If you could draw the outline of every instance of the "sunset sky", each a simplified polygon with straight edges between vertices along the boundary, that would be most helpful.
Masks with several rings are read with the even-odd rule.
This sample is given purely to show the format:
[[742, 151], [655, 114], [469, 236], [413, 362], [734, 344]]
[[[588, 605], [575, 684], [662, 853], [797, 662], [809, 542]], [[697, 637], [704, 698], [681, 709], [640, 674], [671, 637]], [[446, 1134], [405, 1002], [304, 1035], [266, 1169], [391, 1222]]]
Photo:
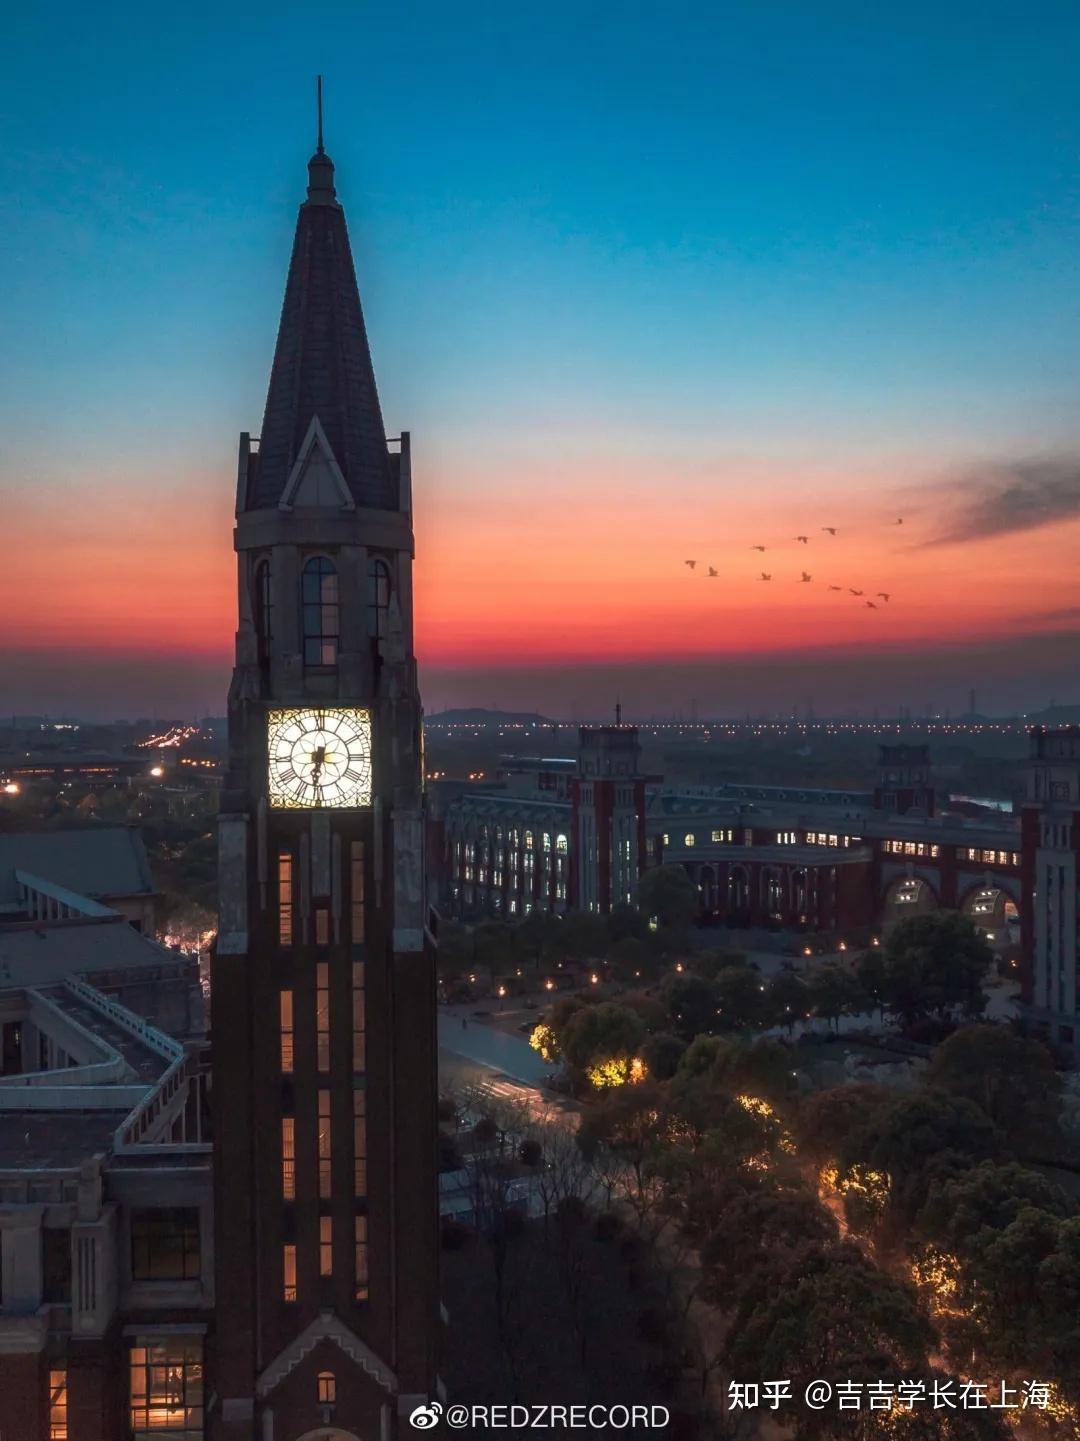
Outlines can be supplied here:
[[621, 695], [630, 712], [773, 710], [965, 705], [971, 685], [988, 711], [1080, 700], [1080, 18], [1074, 0], [877, 6], [843, 3], [355, 5], [203, 4], [151, 11], [123, 0], [109, 10], [61, 2], [10, 21], [0, 116], [0, 525], [0, 711], [73, 710], [92, 715], [222, 712], [236, 618], [231, 518], [238, 432], [259, 430], [293, 227], [314, 137], [313, 75], [325, 73], [328, 146], [347, 213], [387, 428], [414, 433], [417, 637], [427, 707], [499, 703], [583, 715]]

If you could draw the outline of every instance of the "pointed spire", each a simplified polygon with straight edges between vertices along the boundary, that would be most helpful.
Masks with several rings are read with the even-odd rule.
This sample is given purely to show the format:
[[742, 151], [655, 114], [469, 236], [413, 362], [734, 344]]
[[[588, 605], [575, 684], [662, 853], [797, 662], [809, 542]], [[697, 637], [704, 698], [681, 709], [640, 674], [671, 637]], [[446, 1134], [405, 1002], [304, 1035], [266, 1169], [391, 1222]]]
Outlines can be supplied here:
[[322, 75], [317, 77], [317, 148], [308, 165], [309, 181], [307, 195], [309, 204], [336, 204], [336, 193], [333, 181], [334, 167], [324, 148], [323, 131], [323, 108]]
[[343, 209], [336, 199], [333, 181], [334, 167], [323, 146], [321, 80], [318, 89], [318, 148], [310, 160], [307, 199], [300, 205], [258, 452], [248, 472], [246, 509], [279, 505], [313, 423], [317, 419], [332, 458], [357, 507], [397, 510], [400, 500], [395, 457], [389, 455]]

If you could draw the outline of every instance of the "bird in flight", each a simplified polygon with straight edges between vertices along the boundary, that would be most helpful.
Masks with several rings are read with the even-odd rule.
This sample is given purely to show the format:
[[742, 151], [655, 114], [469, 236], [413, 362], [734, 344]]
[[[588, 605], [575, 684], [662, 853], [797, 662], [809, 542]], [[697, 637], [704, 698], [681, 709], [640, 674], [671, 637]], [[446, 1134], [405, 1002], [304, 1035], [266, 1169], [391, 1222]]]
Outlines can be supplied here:
[[821, 527], [822, 531], [835, 537], [837, 533], [837, 528], [830, 526]]
[[831, 585], [828, 587], [829, 591], [838, 592], [842, 591], [843, 587], [836, 585]]
[[800, 535], [795, 537], [796, 541], [804, 544], [808, 544], [808, 536]]
[[890, 593], [878, 592], [877, 596], [887, 603], [890, 599]]
[[764, 553], [767, 548], [763, 545], [754, 545], [749, 548]]
[[691, 559], [684, 562], [686, 566], [692, 569], [695, 568], [697, 561]]
[[710, 565], [708, 568], [708, 578], [716, 578], [718, 575], [718, 570]]
[[865, 603], [867, 608], [876, 609], [878, 608], [873, 601], [867, 600]]
[[849, 588], [850, 593], [854, 596], [859, 597], [863, 596], [864, 592], [860, 589]]
[[811, 581], [812, 577], [810, 573], [803, 571], [801, 574], [801, 583], [806, 583]]
[[895, 522], [896, 525], [901, 525], [904, 523], [903, 518], [897, 518]]
[[771, 574], [761, 572], [761, 581], [771, 581], [772, 577]]

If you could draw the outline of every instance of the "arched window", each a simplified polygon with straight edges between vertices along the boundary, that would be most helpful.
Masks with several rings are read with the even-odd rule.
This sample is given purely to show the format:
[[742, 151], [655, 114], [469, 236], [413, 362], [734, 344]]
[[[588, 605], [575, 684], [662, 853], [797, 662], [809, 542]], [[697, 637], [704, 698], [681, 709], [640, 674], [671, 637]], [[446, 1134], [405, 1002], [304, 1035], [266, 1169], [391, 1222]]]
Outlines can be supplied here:
[[254, 579], [254, 625], [259, 644], [259, 655], [265, 655], [268, 643], [271, 637], [271, 575], [269, 559], [262, 559], [256, 565]]
[[305, 564], [302, 577], [302, 594], [304, 662], [308, 666], [334, 666], [337, 662], [339, 634], [339, 598], [337, 570], [326, 557], [314, 557]]
[[318, 1404], [323, 1405], [333, 1405], [336, 1401], [336, 1380], [334, 1374], [328, 1371], [318, 1372], [317, 1383]]
[[370, 561], [368, 569], [368, 622], [369, 634], [376, 639], [385, 637], [387, 630], [387, 621], [390, 598], [390, 570], [386, 561], [377, 557]]

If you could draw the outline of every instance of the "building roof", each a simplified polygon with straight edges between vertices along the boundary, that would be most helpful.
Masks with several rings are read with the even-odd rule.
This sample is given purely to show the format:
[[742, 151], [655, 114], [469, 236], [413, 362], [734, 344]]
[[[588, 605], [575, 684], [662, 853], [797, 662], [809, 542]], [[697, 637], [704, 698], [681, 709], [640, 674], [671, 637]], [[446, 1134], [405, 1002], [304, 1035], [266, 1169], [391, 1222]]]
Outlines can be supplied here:
[[316, 418], [355, 506], [398, 510], [397, 457], [389, 455], [343, 209], [335, 198], [332, 161], [319, 149], [309, 163], [308, 197], [299, 211], [258, 452], [251, 457], [246, 509], [276, 506], [281, 500], [300, 452]]
[[0, 834], [0, 907], [19, 903], [20, 893], [15, 874], [16, 870], [28, 872], [80, 896], [95, 898], [154, 894], [154, 885], [142, 840], [137, 830], [123, 826], [92, 826], [78, 829]]
[[175, 954], [135, 929], [120, 915], [101, 920], [40, 924], [29, 923], [0, 929], [0, 986], [45, 985], [58, 981], [69, 975], [92, 975], [164, 966], [174, 967], [179, 959]]

